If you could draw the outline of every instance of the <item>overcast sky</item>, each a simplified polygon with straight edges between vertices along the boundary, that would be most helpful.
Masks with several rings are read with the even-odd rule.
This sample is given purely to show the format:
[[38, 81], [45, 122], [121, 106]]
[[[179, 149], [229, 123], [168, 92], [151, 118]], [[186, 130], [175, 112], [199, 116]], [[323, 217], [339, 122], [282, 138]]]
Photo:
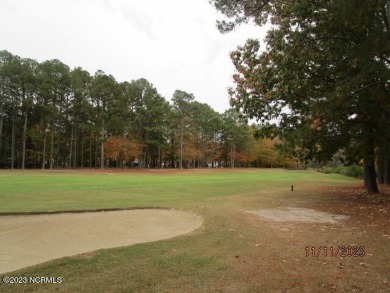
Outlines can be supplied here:
[[93, 74], [99, 69], [114, 76], [118, 82], [144, 78], [151, 82], [166, 99], [170, 100], [174, 91], [178, 89], [194, 94], [197, 101], [206, 103], [221, 113], [229, 107], [227, 88], [233, 85], [231, 77], [234, 71], [229, 55], [238, 45], [244, 44], [246, 39], [251, 38], [264, 39], [265, 29], [248, 25], [226, 35], [220, 34], [215, 25], [217, 19], [222, 18], [206, 0], [21, 0], [0, 0], [0, 50], [7, 50], [13, 54], [26, 58], [32, 58], [38, 61], [58, 59], [72, 68], [79, 66]]

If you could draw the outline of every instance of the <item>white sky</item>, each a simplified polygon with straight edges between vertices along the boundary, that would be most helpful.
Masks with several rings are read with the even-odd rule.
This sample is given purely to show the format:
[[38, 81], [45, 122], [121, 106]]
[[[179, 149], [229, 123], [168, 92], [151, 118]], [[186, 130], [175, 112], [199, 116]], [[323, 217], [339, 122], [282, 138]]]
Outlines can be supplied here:
[[99, 69], [114, 76], [118, 82], [129, 81], [143, 77], [153, 84], [166, 99], [170, 100], [174, 91], [178, 89], [194, 94], [197, 101], [207, 103], [217, 111], [222, 112], [229, 107], [227, 88], [233, 85], [231, 76], [235, 71], [228, 54], [239, 45], [243, 45], [248, 38], [264, 39], [265, 30], [250, 24], [223, 36], [215, 26], [216, 20], [222, 18], [206, 0], [29, 0], [0, 0], [0, 50], [7, 50], [13, 54], [25, 58], [32, 58], [38, 61], [58, 59], [72, 68], [79, 66], [93, 74]]

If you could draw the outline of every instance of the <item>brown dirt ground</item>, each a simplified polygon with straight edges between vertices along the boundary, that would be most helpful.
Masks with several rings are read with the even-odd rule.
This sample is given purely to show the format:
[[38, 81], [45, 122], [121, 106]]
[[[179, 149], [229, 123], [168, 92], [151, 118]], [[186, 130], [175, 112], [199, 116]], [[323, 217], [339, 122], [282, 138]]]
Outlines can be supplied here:
[[270, 220], [278, 222], [287, 222], [292, 221], [296, 222], [317, 223], [330, 223], [334, 224], [340, 221], [348, 219], [350, 217], [343, 215], [338, 215], [330, 213], [305, 208], [289, 207], [283, 207], [275, 209], [268, 209], [249, 211], [248, 212]]
[[[258, 281], [260, 272], [265, 276], [261, 281], [271, 279], [276, 275], [282, 274], [287, 278], [292, 278], [288, 286], [280, 284], [280, 289], [271, 292], [390, 292], [390, 256], [389, 252], [390, 244], [390, 186], [379, 185], [380, 194], [374, 194], [366, 192], [363, 186], [347, 187], [327, 187], [317, 191], [323, 196], [323, 201], [317, 197], [307, 201], [297, 200], [283, 201], [277, 210], [286, 221], [276, 221], [266, 216], [253, 213], [244, 212], [250, 221], [264, 237], [259, 237], [258, 241], [254, 246], [259, 250], [258, 257], [262, 262], [243, 261], [241, 269], [253, 273], [252, 278]], [[325, 256], [323, 249], [319, 256], [306, 255], [305, 247], [315, 247], [318, 253], [320, 246], [324, 247], [355, 246], [364, 247], [366, 254], [362, 257], [337, 257]], [[317, 222], [307, 219], [301, 222], [298, 216], [294, 219], [294, 213], [303, 209], [306, 213], [309, 209], [313, 216], [315, 211], [323, 215], [342, 215], [348, 217], [334, 223], [330, 222]], [[299, 215], [304, 217], [304, 212]]]
[[203, 219], [195, 215], [183, 211], [158, 209], [143, 209], [141, 210], [130, 210], [98, 212], [28, 215], [0, 216], [0, 274], [44, 262], [52, 259], [80, 254], [100, 249], [124, 246], [139, 243], [161, 240], [188, 233], [200, 227]]

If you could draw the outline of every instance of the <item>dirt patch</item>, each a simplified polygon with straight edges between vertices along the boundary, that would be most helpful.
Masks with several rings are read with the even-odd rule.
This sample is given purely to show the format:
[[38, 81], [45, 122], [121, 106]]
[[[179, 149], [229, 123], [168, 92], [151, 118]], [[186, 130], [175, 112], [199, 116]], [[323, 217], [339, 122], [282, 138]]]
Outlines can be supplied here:
[[282, 207], [284, 208], [272, 209], [267, 209], [252, 211], [248, 211], [248, 212], [265, 218], [273, 221], [282, 222], [288, 222], [293, 221], [311, 223], [337, 223], [343, 220], [347, 220], [350, 216], [333, 214], [316, 210], [304, 208], [290, 207]]
[[201, 218], [183, 211], [169, 210], [142, 209], [138, 210], [113, 211], [82, 213], [72, 213], [12, 216], [0, 216], [0, 274], [40, 263], [57, 258], [81, 254], [100, 249], [123, 246], [165, 239], [191, 232], [201, 226], [202, 222]]

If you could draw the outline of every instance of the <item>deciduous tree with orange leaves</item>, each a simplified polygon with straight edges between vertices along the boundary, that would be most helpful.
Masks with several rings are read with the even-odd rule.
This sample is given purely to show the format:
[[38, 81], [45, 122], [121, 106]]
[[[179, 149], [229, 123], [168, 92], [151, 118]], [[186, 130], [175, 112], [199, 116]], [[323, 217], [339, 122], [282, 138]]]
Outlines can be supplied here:
[[106, 158], [108, 158], [117, 161], [117, 167], [123, 168], [126, 161], [133, 161], [140, 156], [142, 151], [142, 147], [137, 141], [131, 140], [118, 136], [111, 136], [105, 141], [104, 145]]

